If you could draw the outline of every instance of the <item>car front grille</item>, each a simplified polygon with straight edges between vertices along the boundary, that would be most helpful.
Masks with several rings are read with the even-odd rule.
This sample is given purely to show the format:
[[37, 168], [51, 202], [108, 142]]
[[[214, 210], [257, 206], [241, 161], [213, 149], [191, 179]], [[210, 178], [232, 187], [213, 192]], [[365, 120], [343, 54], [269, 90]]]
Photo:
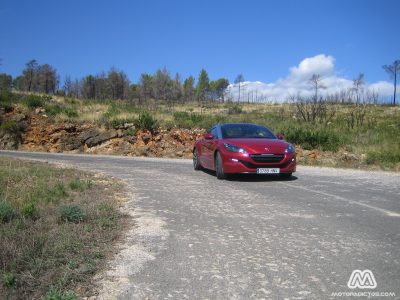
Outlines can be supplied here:
[[253, 154], [249, 156], [256, 162], [269, 163], [275, 163], [279, 162], [284, 158], [284, 154]]

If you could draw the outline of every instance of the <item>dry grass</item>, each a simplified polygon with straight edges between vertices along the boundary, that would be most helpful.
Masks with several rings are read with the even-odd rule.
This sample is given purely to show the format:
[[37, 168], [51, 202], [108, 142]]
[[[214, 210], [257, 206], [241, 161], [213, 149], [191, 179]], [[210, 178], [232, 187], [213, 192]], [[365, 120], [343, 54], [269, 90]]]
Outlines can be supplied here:
[[[3, 218], [0, 222], [0, 299], [38, 299], [47, 295], [49, 299], [55, 295], [61, 297], [56, 299], [76, 299], [73, 291], [78, 289], [80, 294], [84, 294], [90, 288], [89, 283], [91, 278], [104, 263], [104, 258], [111, 254], [112, 244], [119, 236], [124, 224], [124, 220], [118, 210], [119, 202], [115, 200], [114, 193], [121, 190], [122, 186], [112, 180], [70, 169], [59, 168], [43, 163], [36, 163], [4, 158], [0, 158], [0, 216], [11, 209], [12, 213], [10, 218]], [[66, 214], [72, 218], [65, 218]]]

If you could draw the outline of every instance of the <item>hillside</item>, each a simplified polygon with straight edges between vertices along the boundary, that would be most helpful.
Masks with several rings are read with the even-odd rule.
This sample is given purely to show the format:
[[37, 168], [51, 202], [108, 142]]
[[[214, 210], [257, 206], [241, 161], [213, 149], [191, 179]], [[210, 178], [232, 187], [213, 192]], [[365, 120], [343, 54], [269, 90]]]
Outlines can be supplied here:
[[309, 103], [271, 104], [203, 103], [177, 103], [161, 101], [148, 101], [146, 105], [141, 105], [127, 101], [100, 101], [28, 94], [11, 94], [0, 102], [0, 148], [36, 151], [128, 155], [133, 156], [173, 157], [190, 158], [194, 141], [199, 138], [216, 122], [254, 122], [268, 126], [276, 133], [284, 133], [286, 140], [295, 144], [300, 164], [333, 166], [374, 169], [400, 170], [400, 107], [376, 105], [326, 103], [315, 105]]

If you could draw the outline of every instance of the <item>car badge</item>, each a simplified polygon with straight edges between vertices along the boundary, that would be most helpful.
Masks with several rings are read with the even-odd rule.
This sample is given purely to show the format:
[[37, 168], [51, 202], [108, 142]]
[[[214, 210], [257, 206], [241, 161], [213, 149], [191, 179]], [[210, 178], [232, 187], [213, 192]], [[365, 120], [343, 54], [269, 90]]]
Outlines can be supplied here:
[[269, 148], [267, 147], [263, 148], [268, 152], [269, 152]]

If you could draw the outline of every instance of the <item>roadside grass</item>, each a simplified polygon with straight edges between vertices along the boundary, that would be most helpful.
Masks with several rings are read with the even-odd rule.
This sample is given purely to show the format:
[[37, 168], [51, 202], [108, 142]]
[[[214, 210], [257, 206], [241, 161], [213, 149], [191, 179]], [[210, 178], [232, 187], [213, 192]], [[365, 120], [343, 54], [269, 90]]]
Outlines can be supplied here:
[[126, 223], [124, 216], [118, 211], [119, 201], [115, 197], [115, 193], [121, 191], [122, 185], [107, 178], [71, 169], [60, 168], [47, 164], [4, 158], [0, 159], [0, 299], [76, 299], [91, 290], [90, 281], [94, 273], [104, 266], [106, 257], [111, 255], [113, 242], [119, 237]]
[[[354, 112], [358, 107], [354, 104], [327, 103], [327, 110], [335, 112], [332, 118], [313, 122], [305, 121], [301, 116], [293, 103], [274, 104], [270, 103], [209, 103], [201, 105], [195, 102], [187, 103], [180, 103], [168, 101], [156, 101], [151, 99], [145, 104], [140, 105], [136, 102], [117, 100], [91, 100], [64, 98], [55, 96], [51, 99], [46, 96], [42, 96], [41, 102], [56, 122], [72, 121], [77, 122], [91, 122], [105, 127], [112, 128], [124, 123], [135, 123], [137, 128], [142, 128], [152, 130], [158, 126], [165, 129], [180, 128], [194, 129], [199, 128], [208, 130], [217, 122], [249, 122], [261, 124], [271, 128], [274, 132], [283, 134], [288, 141], [298, 145], [307, 150], [315, 149], [334, 152], [341, 151], [353, 153], [360, 157], [366, 157], [361, 165], [374, 166], [387, 170], [400, 170], [400, 162], [398, 158], [400, 153], [400, 107], [395, 107], [384, 105], [366, 105], [364, 115], [361, 122], [351, 125], [354, 120]], [[31, 105], [25, 95], [12, 94], [12, 101], [30, 110], [36, 105], [35, 99]], [[151, 121], [147, 115], [151, 115]]]

